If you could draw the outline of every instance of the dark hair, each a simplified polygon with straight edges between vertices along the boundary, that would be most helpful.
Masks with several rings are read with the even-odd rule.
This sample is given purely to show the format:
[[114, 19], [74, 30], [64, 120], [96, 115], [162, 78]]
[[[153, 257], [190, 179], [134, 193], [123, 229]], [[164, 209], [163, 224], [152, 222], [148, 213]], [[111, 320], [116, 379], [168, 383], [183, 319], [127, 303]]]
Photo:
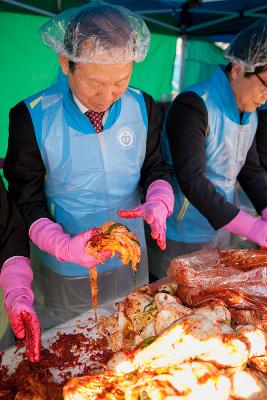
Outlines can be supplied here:
[[[64, 41], [64, 46], [68, 53], [75, 57], [79, 57], [83, 50], [83, 45], [90, 39], [97, 39], [104, 49], [108, 44], [115, 48], [115, 47], [122, 48], [126, 45], [132, 33], [132, 28], [129, 21], [123, 12], [123, 11], [111, 5], [96, 5], [85, 8], [81, 11], [72, 19], [67, 28]], [[75, 62], [69, 60], [69, 69], [73, 72], [75, 68]]]
[[[246, 72], [244, 73], [244, 77], [248, 78], [253, 75], [258, 74], [267, 70], [267, 64], [264, 64], [266, 65], [256, 67], [254, 71], [255, 72]], [[227, 72], [227, 73], [231, 72], [232, 68], [234, 64], [230, 63], [228, 63], [225, 68], [225, 72]]]
[[72, 72], [73, 73], [76, 67], [77, 63], [74, 62], [70, 60], [68, 60], [68, 64], [70, 72]]
[[225, 68], [225, 72], [229, 73], [230, 72], [231, 72], [233, 65], [230, 63], [228, 63]]

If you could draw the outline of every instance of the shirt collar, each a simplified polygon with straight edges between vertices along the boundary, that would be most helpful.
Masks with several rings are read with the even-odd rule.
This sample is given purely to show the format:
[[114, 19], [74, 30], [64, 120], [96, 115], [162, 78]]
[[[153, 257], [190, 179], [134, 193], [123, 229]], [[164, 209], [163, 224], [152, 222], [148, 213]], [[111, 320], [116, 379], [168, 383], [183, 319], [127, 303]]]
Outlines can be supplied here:
[[73, 94], [72, 93], [73, 97], [75, 103], [83, 114], [87, 112], [88, 110], [88, 108], [83, 105], [77, 97]]
[[[88, 109], [88, 108], [84, 106], [76, 96], [72, 93], [73, 99], [75, 103], [82, 113], [84, 114], [88, 111], [91, 111], [89, 110]], [[103, 124], [105, 123], [109, 112], [109, 110], [105, 111], [105, 112], [103, 116]]]

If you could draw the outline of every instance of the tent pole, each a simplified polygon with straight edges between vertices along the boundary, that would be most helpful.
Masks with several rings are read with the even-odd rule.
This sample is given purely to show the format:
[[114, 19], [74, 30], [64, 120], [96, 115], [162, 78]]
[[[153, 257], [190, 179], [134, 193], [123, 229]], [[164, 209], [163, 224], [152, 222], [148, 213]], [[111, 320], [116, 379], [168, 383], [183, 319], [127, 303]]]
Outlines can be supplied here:
[[253, 12], [247, 11], [249, 12], [244, 12], [244, 16], [246, 16], [256, 18], [265, 18], [267, 15], [266, 13], [261, 13]]
[[180, 93], [183, 86], [184, 79], [185, 63], [186, 50], [187, 44], [187, 36], [184, 34], [182, 37], [181, 55], [181, 69], [180, 74], [179, 87], [178, 89]]
[[[249, 10], [245, 11], [244, 11], [243, 15], [246, 16], [256, 18], [263, 18], [267, 16], [267, 14], [266, 16], [267, 9], [267, 5], [265, 5], [261, 6], [255, 7]], [[265, 13], [261, 13], [263, 12], [260, 12], [265, 10], [266, 11]]]
[[62, 0], [57, 0], [57, 9], [59, 13], [62, 9]]
[[145, 14], [144, 16], [141, 11], [135, 12], [144, 18], [142, 19], [144, 19], [150, 22], [163, 27], [177, 32], [180, 33], [181, 31], [181, 29], [173, 26], [169, 24], [159, 21], [156, 19], [149, 17], [148, 18]]
[[13, 5], [18, 7], [23, 8], [36, 13], [47, 16], [52, 17], [56, 15], [57, 14], [52, 13], [42, 9], [33, 6], [27, 5], [29, 4], [22, 3], [18, 1], [12, 0], [0, 0], [2, 2]]
[[145, 10], [139, 11], [143, 14], [151, 14], [149, 15], [156, 14], [168, 14], [175, 11], [179, 12], [182, 9], [176, 8], [171, 8], [169, 9], [157, 9]]
[[245, 13], [243, 14], [247, 15], [247, 13], [252, 13], [257, 12], [263, 10], [267, 8], [267, 5], [262, 5], [264, 6], [259, 6], [243, 12]]
[[230, 13], [232, 14], [221, 18], [219, 18], [215, 19], [215, 20], [203, 23], [187, 28], [186, 31], [189, 32], [197, 31], [198, 29], [203, 28], [210, 26], [215, 25], [220, 22], [222, 22], [234, 19], [239, 18], [239, 13]]
[[176, 54], [173, 67], [173, 71], [171, 85], [172, 86], [171, 93], [171, 100], [175, 100], [174, 99], [179, 93], [181, 89], [181, 81], [182, 61], [183, 41], [182, 37], [180, 35], [177, 39], [176, 48]]
[[217, 15], [226, 15], [224, 16], [232, 15], [236, 15], [240, 16], [239, 12], [231, 11], [225, 11], [209, 9], [194, 8], [190, 8], [189, 11], [191, 13], [199, 14], [203, 14], [208, 15], [206, 14]]

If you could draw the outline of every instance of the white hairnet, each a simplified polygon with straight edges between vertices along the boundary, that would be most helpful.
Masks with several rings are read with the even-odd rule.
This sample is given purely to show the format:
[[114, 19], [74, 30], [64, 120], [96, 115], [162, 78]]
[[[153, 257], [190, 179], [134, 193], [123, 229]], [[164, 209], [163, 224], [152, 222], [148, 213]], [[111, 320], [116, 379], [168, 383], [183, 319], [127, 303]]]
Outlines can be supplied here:
[[264, 18], [251, 25], [245, 29], [240, 32], [233, 40], [227, 50], [225, 56], [228, 61], [234, 64], [239, 64], [243, 67], [246, 72], [254, 72], [257, 67], [263, 66], [267, 64], [267, 18]]
[[132, 61], [140, 62], [145, 58], [150, 44], [150, 33], [145, 23], [140, 17], [124, 7], [104, 4], [92, 4], [81, 7], [69, 9], [57, 15], [41, 27], [40, 31], [44, 44], [53, 49], [58, 53], [64, 55], [70, 60], [74, 62], [89, 63], [99, 63], [108, 64], [125, 63]]

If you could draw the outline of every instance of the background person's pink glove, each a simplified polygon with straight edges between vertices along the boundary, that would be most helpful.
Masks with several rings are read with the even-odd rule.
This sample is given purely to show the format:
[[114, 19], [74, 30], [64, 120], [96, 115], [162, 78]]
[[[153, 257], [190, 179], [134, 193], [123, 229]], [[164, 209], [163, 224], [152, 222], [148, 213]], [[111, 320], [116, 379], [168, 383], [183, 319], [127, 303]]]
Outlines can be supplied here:
[[31, 362], [38, 362], [40, 358], [41, 340], [41, 331], [38, 317], [33, 308], [33, 302], [34, 296], [31, 287], [33, 276], [29, 259], [21, 256], [16, 256], [7, 260], [3, 265], [0, 276], [0, 286], [4, 292], [4, 302], [7, 313], [13, 332], [18, 339], [26, 338], [26, 353]]
[[[88, 241], [97, 233], [97, 229], [91, 229], [76, 235], [77, 236], [72, 237], [68, 234], [64, 233], [62, 227], [58, 224], [45, 217], [34, 222], [30, 227], [29, 234], [31, 241], [42, 250], [52, 255], [62, 262], [71, 262], [89, 268], [93, 267], [99, 263], [93, 256], [85, 254], [85, 248]], [[104, 251], [99, 253], [102, 263], [112, 256], [112, 251]]]
[[174, 205], [174, 197], [173, 190], [170, 184], [163, 180], [157, 180], [152, 183], [149, 187], [147, 191], [146, 200], [143, 204], [131, 210], [119, 210], [118, 213], [119, 216], [125, 218], [131, 218], [142, 217], [151, 227], [151, 234], [152, 238], [156, 240], [159, 247], [163, 250], [166, 248], [166, 219], [172, 214]]
[[262, 247], [267, 248], [267, 221], [254, 217], [247, 213], [241, 210], [233, 220], [222, 228], [235, 234], [245, 237], [250, 240], [256, 243]]

